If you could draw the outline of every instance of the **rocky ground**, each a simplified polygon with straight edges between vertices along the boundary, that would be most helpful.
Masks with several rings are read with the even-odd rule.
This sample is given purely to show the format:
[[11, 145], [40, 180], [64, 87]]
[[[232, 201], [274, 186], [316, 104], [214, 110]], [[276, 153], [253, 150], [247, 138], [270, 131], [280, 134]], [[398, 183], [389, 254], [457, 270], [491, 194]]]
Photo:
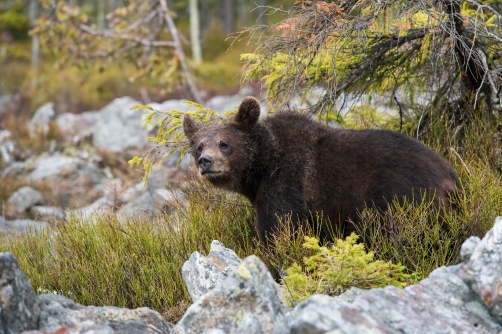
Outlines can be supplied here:
[[[155, 135], [155, 129], [151, 127], [142, 127], [142, 120], [146, 114], [137, 110], [130, 110], [130, 106], [141, 103], [129, 97], [121, 97], [114, 100], [99, 111], [91, 111], [78, 114], [56, 111], [52, 103], [47, 103], [38, 109], [27, 125], [30, 139], [35, 141], [55, 128], [60, 135], [60, 141], [52, 140], [49, 144], [48, 150], [40, 153], [27, 152], [21, 148], [22, 144], [11, 131], [0, 128], [0, 183], [17, 182], [16, 191], [9, 195], [5, 202], [0, 204], [0, 233], [23, 232], [30, 228], [46, 228], [48, 220], [55, 219], [65, 220], [71, 213], [81, 215], [85, 219], [95, 212], [116, 212], [119, 217], [126, 217], [132, 214], [150, 217], [160, 210], [166, 209], [170, 201], [176, 194], [176, 187], [183, 181], [189, 159], [185, 159], [180, 170], [173, 167], [176, 161], [166, 161], [159, 170], [155, 170], [146, 186], [141, 182], [142, 174], [141, 170], [132, 171], [126, 161], [152, 146], [147, 137]], [[217, 96], [206, 102], [206, 106], [217, 111], [232, 110], [240, 103], [245, 94], [253, 94], [248, 90], [244, 90], [241, 94], [229, 96]], [[179, 110], [187, 110], [187, 105], [180, 100], [169, 100], [162, 103], [152, 103], [148, 105], [159, 111]]]
[[206, 257], [194, 252], [183, 267], [183, 276], [194, 302], [176, 325], [168, 323], [155, 311], [145, 308], [131, 310], [112, 307], [82, 306], [63, 296], [48, 294], [36, 296], [30, 283], [18, 267], [16, 260], [11, 253], [0, 253], [0, 334], [99, 333], [219, 333], [339, 333], [432, 333], [501, 333], [502, 326], [502, 217], [498, 217], [492, 228], [481, 241], [478, 237], [470, 237], [462, 246], [462, 263], [454, 266], [438, 268], [418, 284], [401, 289], [392, 286], [368, 290], [352, 289], [337, 297], [315, 295], [291, 308], [285, 308], [280, 299], [281, 294], [287, 293], [278, 286], [261, 260], [254, 255], [240, 260], [235, 253], [217, 241], [213, 241], [210, 252]]

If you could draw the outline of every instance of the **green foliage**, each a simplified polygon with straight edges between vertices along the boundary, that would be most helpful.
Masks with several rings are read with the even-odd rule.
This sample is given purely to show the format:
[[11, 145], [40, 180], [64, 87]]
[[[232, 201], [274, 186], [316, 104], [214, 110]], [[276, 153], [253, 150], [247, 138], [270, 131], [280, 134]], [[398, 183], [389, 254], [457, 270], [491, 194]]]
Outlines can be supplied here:
[[[0, 242], [0, 252], [11, 251], [17, 258], [20, 266], [38, 293], [53, 292], [67, 296], [84, 305], [112, 305], [131, 308], [148, 306], [168, 315], [174, 313], [170, 310], [181, 303], [187, 307], [191, 302], [181, 275], [181, 267], [194, 250], [207, 254], [212, 240], [218, 239], [242, 257], [250, 254], [256, 246], [254, 224], [254, 213], [244, 199], [211, 189], [205, 185], [193, 184], [185, 190], [186, 201], [181, 197], [175, 208], [175, 214], [164, 214], [153, 219], [126, 217], [127, 224], [121, 224], [115, 215], [94, 214], [88, 222], [79, 215], [72, 214], [62, 223], [53, 222], [53, 231], [33, 231], [27, 235], [16, 235], [6, 241]], [[179, 319], [168, 319], [175, 322]]]
[[38, 18], [35, 27], [31, 30], [31, 34], [39, 36], [44, 52], [56, 58], [61, 65], [68, 63], [73, 65], [84, 66], [92, 60], [101, 60], [101, 66], [106, 67], [120, 59], [123, 64], [132, 64], [137, 67], [137, 73], [127, 79], [132, 82], [144, 77], [154, 78], [168, 90], [179, 88], [184, 79], [180, 69], [180, 58], [176, 55], [169, 35], [158, 22], [162, 12], [157, 2], [154, 9], [149, 2], [130, 0], [106, 15], [110, 26], [105, 30], [99, 29], [94, 21], [88, 14], [88, 8], [79, 6], [62, 1], [41, 1], [46, 13]]
[[288, 304], [292, 306], [314, 294], [338, 295], [352, 287], [367, 289], [392, 285], [404, 288], [412, 275], [406, 274], [404, 266], [374, 259], [374, 254], [365, 252], [364, 245], [356, 243], [358, 236], [353, 233], [344, 240], [338, 239], [332, 247], [320, 246], [317, 238], [305, 237], [304, 248], [312, 250], [314, 254], [303, 259], [304, 268], [296, 263], [286, 270], [287, 275], [283, 279], [282, 285], [286, 292]]
[[[458, 99], [458, 87], [461, 75], [470, 76], [471, 83], [492, 79], [491, 88], [484, 88], [474, 85], [466, 87], [471, 91], [488, 95], [495, 101], [500, 100], [496, 92], [502, 66], [500, 55], [502, 51], [500, 18], [494, 9], [488, 5], [491, 1], [462, 1], [460, 7], [448, 6], [442, 1], [363, 1], [344, 2], [304, 1], [296, 2], [286, 13], [287, 17], [277, 24], [268, 27], [267, 34], [258, 33], [260, 28], [249, 28], [238, 36], [249, 34], [250, 41], [258, 41], [254, 53], [243, 54], [241, 60], [245, 63], [244, 82], [259, 78], [266, 86], [271, 110], [279, 109], [300, 92], [304, 98], [316, 87], [325, 87], [325, 92], [319, 102], [309, 109], [324, 115], [331, 113], [343, 94], [351, 94], [355, 97], [365, 94], [370, 96], [391, 93], [391, 99], [396, 92], [404, 93], [407, 104], [414, 105], [416, 92], [428, 90], [444, 103], [450, 98]], [[462, 57], [475, 60], [468, 64], [459, 64], [457, 60]], [[455, 29], [447, 28], [453, 17], [455, 17]], [[443, 112], [442, 108], [433, 103], [436, 112]], [[482, 73], [480, 77], [472, 76], [472, 72]], [[456, 47], [468, 40], [468, 46]]]
[[[178, 159], [178, 166], [188, 152], [189, 144], [183, 130], [182, 121], [185, 114], [190, 116], [194, 120], [204, 124], [220, 119], [220, 117], [217, 112], [209, 109], [195, 102], [185, 100], [184, 102], [190, 107], [188, 111], [173, 110], [169, 111], [158, 111], [148, 106], [142, 105], [134, 105], [131, 109], [148, 112], [144, 120], [144, 125], [151, 124], [158, 127], [157, 136], [148, 138], [159, 145], [145, 152], [140, 156], [136, 156], [128, 162], [131, 167], [142, 165], [145, 172], [143, 180], [146, 183], [153, 170], [155, 165], [160, 165], [164, 159]], [[225, 111], [225, 115], [228, 117], [236, 111]]]
[[167, 111], [159, 111], [155, 110], [151, 107], [143, 105], [133, 105], [131, 109], [148, 112], [148, 114], [144, 119], [144, 125], [151, 124], [158, 127], [157, 135], [148, 139], [158, 144], [158, 146], [142, 154], [142, 157], [136, 156], [128, 162], [131, 167], [142, 165], [145, 172], [143, 180], [146, 183], [156, 164], [160, 165], [165, 158], [169, 159], [179, 154], [178, 159], [178, 166], [188, 151], [189, 147], [185, 134], [184, 136], [182, 121], [184, 114], [188, 114], [195, 120], [204, 123], [208, 123], [214, 118], [219, 118], [218, 113], [194, 102], [185, 100], [184, 103], [194, 110], [184, 111], [175, 110]]
[[26, 39], [29, 28], [29, 24], [28, 17], [25, 11], [22, 3], [16, 2], [12, 6], [8, 6], [0, 5], [0, 33], [5, 32], [9, 33], [16, 39]]

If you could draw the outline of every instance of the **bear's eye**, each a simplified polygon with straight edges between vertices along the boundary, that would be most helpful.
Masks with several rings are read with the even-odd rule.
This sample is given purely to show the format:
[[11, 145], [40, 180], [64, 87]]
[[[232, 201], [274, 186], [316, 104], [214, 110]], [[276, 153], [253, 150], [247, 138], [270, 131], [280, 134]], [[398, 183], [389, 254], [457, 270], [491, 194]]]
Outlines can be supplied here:
[[228, 148], [228, 144], [224, 142], [221, 142], [219, 145], [220, 148], [222, 149], [226, 149]]
[[198, 152], [202, 152], [203, 146], [201, 145], [199, 145], [197, 149]]

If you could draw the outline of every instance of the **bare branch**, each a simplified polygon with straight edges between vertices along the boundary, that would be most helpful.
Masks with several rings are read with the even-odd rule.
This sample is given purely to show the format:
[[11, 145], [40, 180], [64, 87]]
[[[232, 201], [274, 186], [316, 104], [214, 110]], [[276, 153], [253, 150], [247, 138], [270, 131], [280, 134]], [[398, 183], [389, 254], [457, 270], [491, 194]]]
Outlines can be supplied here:
[[161, 5], [162, 12], [165, 20], [169, 28], [171, 34], [173, 38], [174, 46], [177, 52], [179, 58], [183, 73], [186, 79], [187, 83], [187, 87], [190, 93], [194, 99], [197, 103], [202, 103], [202, 99], [199, 92], [194, 83], [193, 78], [189, 70], [184, 52], [182, 48], [176, 27], [167, 7], [166, 0], [159, 0]]
[[109, 30], [105, 30], [101, 31], [95, 30], [84, 24], [80, 24], [79, 29], [93, 36], [99, 36], [116, 39], [120, 39], [137, 43], [149, 47], [171, 47], [176, 48], [175, 43], [170, 41], [152, 41], [135, 36], [130, 35], [122, 33], [117, 33], [113, 31]]

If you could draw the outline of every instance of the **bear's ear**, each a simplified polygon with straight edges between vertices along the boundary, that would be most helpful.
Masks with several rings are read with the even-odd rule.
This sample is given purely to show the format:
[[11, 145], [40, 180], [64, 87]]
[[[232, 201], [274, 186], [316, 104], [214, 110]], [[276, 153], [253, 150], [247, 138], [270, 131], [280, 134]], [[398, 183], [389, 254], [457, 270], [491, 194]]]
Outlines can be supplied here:
[[258, 120], [260, 113], [260, 107], [259, 103], [257, 99], [253, 97], [245, 97], [242, 101], [239, 108], [237, 112], [234, 116], [232, 121], [240, 130], [245, 131], [250, 131], [255, 124]]
[[196, 133], [197, 133], [202, 126], [202, 124], [198, 122], [193, 120], [188, 114], [184, 114], [183, 117], [183, 130], [186, 136], [189, 140], [191, 140], [195, 134]]

